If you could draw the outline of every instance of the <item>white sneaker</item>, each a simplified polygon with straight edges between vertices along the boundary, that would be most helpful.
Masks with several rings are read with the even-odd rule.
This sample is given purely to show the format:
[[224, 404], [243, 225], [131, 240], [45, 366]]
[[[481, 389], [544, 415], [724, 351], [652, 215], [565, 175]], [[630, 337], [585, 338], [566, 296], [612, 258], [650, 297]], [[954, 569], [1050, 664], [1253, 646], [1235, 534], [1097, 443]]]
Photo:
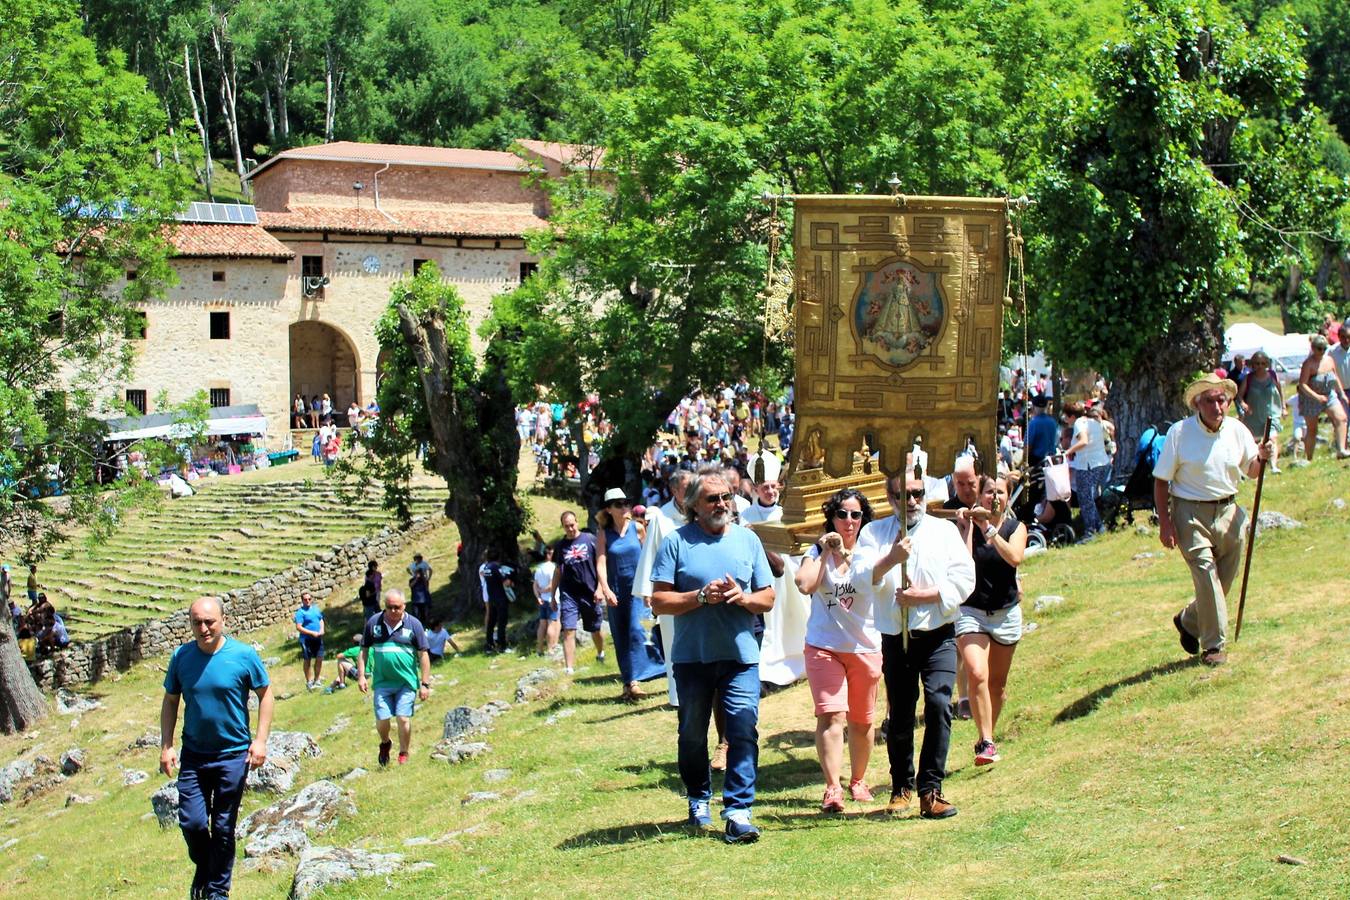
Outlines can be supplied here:
[[605, 659], [605, 651], [598, 651], [596, 657], [596, 661], [599, 665], [599, 663], [604, 663]]
[[574, 668], [569, 666], [564, 668], [564, 673], [569, 676], [574, 674]]

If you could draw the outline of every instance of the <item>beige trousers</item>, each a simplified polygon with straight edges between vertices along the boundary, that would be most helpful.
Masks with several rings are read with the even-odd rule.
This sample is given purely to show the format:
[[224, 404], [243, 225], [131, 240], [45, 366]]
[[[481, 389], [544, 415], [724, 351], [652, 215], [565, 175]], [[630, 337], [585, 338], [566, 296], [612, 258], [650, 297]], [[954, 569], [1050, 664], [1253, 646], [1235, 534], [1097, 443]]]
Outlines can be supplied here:
[[1247, 516], [1237, 502], [1219, 503], [1191, 501], [1173, 496], [1170, 500], [1170, 510], [1176, 533], [1177, 545], [1190, 569], [1196, 597], [1181, 613], [1181, 623], [1188, 632], [1197, 636], [1202, 650], [1221, 649], [1225, 646], [1227, 619], [1226, 596], [1241, 563]]

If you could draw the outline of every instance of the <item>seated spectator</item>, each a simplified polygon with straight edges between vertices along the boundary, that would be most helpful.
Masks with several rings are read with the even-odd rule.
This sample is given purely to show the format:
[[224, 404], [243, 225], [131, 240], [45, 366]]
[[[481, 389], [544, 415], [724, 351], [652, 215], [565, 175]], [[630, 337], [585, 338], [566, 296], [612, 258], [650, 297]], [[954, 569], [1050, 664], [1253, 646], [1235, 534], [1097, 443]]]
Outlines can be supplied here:
[[360, 654], [362, 634], [358, 632], [353, 639], [353, 646], [342, 652], [336, 660], [337, 674], [332, 684], [323, 692], [329, 694], [347, 687], [347, 680], [354, 677], [357, 673], [357, 658]]
[[42, 630], [38, 634], [38, 649], [40, 653], [47, 653], [64, 648], [71, 642], [63, 620], [49, 605], [44, 614]]
[[426, 634], [430, 659], [432, 663], [439, 663], [444, 657], [445, 647], [447, 643], [452, 647], [457, 654], [462, 652], [460, 646], [455, 642], [452, 634], [445, 629], [441, 620], [431, 620], [430, 627]]

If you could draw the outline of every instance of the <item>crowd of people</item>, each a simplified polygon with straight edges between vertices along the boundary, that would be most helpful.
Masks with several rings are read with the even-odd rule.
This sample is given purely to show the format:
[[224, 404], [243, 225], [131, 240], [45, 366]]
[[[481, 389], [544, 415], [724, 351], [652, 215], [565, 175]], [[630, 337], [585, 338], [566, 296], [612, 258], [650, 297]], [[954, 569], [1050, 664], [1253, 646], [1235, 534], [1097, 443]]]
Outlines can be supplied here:
[[10, 564], [0, 565], [0, 601], [11, 616], [14, 633], [23, 658], [30, 662], [67, 646], [71, 640], [63, 618], [40, 588], [37, 565], [29, 565], [26, 583], [27, 609], [22, 606], [15, 592]]

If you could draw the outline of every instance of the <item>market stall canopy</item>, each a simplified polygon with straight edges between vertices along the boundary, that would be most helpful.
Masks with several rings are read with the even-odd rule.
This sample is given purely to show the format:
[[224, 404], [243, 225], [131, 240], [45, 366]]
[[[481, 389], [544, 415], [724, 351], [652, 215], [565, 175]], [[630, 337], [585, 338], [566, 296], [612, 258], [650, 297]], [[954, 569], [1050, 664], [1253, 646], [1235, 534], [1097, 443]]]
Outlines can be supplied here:
[[[175, 414], [162, 413], [138, 417], [130, 417], [108, 420], [107, 424], [110, 432], [104, 439], [110, 441], [126, 441], [150, 438], [182, 436], [190, 430], [181, 424]], [[206, 423], [206, 435], [246, 434], [265, 435], [267, 431], [267, 420], [255, 403], [211, 408]]]

